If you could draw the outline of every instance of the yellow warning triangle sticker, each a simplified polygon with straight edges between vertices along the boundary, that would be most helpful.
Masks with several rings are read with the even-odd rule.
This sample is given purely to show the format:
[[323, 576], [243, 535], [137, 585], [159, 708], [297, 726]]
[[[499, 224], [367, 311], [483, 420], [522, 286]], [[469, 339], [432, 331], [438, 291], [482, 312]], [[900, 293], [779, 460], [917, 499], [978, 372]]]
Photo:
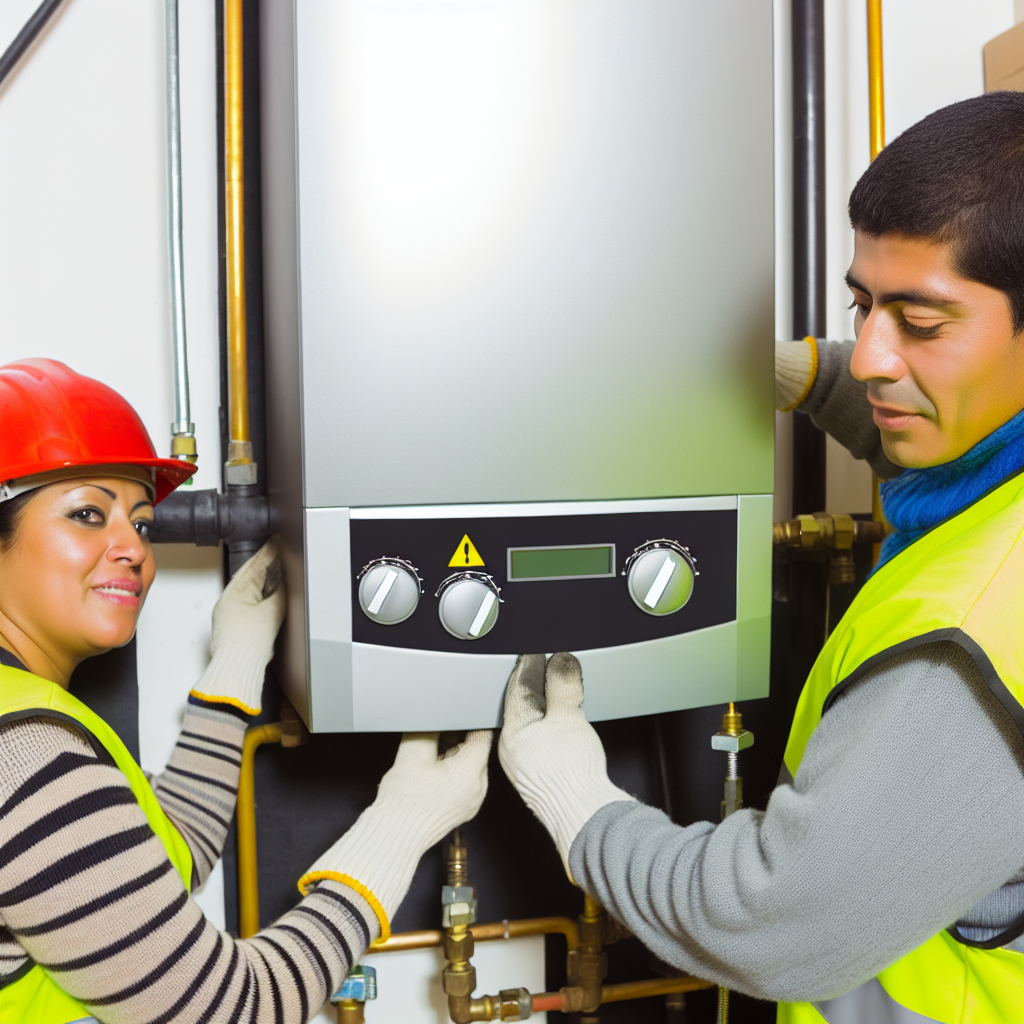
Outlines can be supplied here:
[[460, 543], [448, 564], [451, 567], [481, 567], [486, 565], [468, 535], [464, 535]]

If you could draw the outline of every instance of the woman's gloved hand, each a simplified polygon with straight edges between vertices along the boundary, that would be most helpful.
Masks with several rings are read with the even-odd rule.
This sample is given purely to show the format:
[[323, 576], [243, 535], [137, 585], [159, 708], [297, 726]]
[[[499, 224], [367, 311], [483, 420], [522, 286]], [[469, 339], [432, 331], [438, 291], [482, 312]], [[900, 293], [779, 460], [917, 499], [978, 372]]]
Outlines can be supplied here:
[[211, 662], [191, 694], [205, 701], [230, 704], [249, 714], [257, 714], [260, 710], [265, 669], [272, 657], [276, 637], [284, 618], [286, 603], [284, 583], [275, 540], [272, 538], [238, 570], [215, 605], [212, 618]]
[[818, 366], [818, 351], [816, 339], [809, 337], [799, 341], [775, 341], [775, 406], [778, 411], [791, 411], [799, 407], [809, 394], [817, 376]]
[[419, 861], [423, 854], [452, 830], [477, 814], [487, 792], [487, 765], [492, 739], [491, 730], [470, 731], [463, 743], [439, 755], [437, 733], [408, 733], [402, 738], [394, 764], [381, 780], [377, 797], [344, 836], [325, 852], [299, 881], [299, 890], [305, 894], [317, 880], [332, 879], [355, 889], [371, 904], [381, 925], [381, 940], [390, 934], [390, 921], [406, 894]]
[[499, 742], [499, 759], [507, 775], [527, 805], [551, 833], [568, 875], [568, 856], [575, 837], [593, 814], [608, 803], [635, 799], [609, 781], [603, 744], [582, 710], [584, 695], [581, 664], [572, 654], [558, 652], [545, 664], [544, 655], [522, 655], [518, 660], [507, 687], [504, 706], [504, 721]]

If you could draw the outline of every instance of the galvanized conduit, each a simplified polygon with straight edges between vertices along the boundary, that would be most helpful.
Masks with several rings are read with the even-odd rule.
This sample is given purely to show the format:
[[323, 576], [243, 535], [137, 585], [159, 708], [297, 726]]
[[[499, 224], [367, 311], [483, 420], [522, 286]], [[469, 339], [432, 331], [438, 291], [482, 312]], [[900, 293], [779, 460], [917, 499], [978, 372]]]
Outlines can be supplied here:
[[174, 398], [175, 419], [171, 426], [171, 456], [192, 463], [197, 461], [194, 425], [191, 421], [184, 294], [180, 91], [179, 58], [178, 0], [165, 0], [166, 123], [167, 134], [168, 227]]

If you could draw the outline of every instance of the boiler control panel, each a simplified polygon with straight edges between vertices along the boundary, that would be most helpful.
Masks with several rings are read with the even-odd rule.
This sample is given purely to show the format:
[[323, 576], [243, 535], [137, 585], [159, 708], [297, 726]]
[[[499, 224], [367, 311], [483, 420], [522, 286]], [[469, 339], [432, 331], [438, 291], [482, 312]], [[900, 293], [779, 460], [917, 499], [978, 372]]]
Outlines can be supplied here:
[[309, 669], [307, 694], [290, 694], [315, 731], [381, 731], [478, 728], [499, 725], [505, 684], [518, 654], [570, 650], [583, 662], [587, 715], [593, 720], [635, 716], [767, 695], [768, 684], [772, 504], [770, 494], [670, 499], [307, 510], [305, 566]]
[[353, 518], [351, 522], [353, 640], [358, 643], [434, 651], [513, 654], [561, 649], [585, 650], [643, 642], [717, 625], [736, 619], [737, 509], [479, 518], [385, 519]]

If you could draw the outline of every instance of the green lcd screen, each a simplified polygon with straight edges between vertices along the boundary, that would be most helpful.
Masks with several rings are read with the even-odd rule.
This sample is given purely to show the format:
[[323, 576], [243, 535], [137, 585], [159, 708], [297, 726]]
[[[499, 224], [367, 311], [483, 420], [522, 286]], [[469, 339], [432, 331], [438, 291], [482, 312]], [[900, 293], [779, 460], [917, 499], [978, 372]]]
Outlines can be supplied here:
[[508, 552], [508, 577], [509, 581], [524, 580], [543, 580], [609, 576], [615, 575], [615, 544], [601, 545], [573, 546], [564, 547], [510, 548]]

